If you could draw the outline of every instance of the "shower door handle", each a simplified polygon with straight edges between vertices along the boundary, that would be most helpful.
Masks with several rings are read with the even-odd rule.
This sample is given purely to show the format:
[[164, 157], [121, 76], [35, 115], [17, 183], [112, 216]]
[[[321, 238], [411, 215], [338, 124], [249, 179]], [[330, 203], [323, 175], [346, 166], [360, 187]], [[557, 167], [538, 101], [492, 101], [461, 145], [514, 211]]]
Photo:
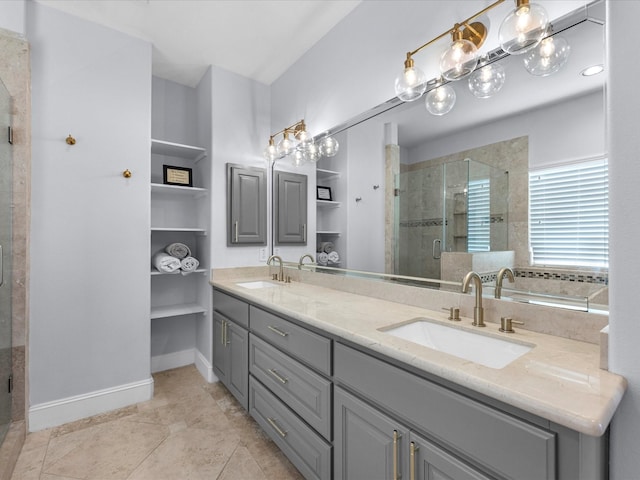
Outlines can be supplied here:
[[441, 240], [439, 239], [434, 239], [432, 246], [432, 253], [433, 259], [440, 259], [441, 257]]

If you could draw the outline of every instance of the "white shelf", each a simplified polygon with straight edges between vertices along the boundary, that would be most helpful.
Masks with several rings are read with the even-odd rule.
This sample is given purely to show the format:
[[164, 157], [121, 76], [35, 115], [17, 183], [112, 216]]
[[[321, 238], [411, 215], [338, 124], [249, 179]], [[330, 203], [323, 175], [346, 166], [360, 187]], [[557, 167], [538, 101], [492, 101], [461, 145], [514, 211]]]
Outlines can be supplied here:
[[316, 234], [319, 235], [336, 236], [340, 236], [341, 234], [341, 232], [337, 231], [316, 231]]
[[341, 206], [341, 202], [324, 200], [316, 200], [317, 206], [320, 207], [334, 208], [339, 207]]
[[[182, 277], [181, 273], [183, 273], [179, 270], [175, 271], [177, 272], [169, 273], [161, 272], [157, 269], [153, 268], [150, 273], [153, 276], [157, 276], [161, 275], [166, 276], [178, 276]], [[203, 268], [198, 268], [200, 269], [195, 270], [187, 275], [183, 275], [186, 276], [193, 274], [205, 273], [208, 271], [207, 270]]]
[[337, 171], [322, 169], [317, 168], [316, 171], [317, 176], [317, 180], [331, 180], [340, 177], [341, 173]]
[[208, 234], [207, 233], [206, 229], [199, 228], [177, 227], [151, 227], [151, 232], [189, 232], [204, 235]]
[[151, 139], [151, 153], [187, 159], [192, 160], [196, 163], [207, 156], [206, 150], [204, 148], [193, 146], [164, 141], [155, 139]]
[[151, 307], [150, 318], [153, 319], [165, 318], [183, 315], [202, 313], [206, 313], [206, 309], [200, 305], [196, 304], [179, 304], [181, 305], [176, 305], [157, 307]]
[[190, 195], [196, 197], [202, 196], [207, 194], [208, 190], [203, 188], [195, 187], [191, 187], [168, 185], [155, 183], [151, 183], [151, 193], [165, 193], [173, 195]]

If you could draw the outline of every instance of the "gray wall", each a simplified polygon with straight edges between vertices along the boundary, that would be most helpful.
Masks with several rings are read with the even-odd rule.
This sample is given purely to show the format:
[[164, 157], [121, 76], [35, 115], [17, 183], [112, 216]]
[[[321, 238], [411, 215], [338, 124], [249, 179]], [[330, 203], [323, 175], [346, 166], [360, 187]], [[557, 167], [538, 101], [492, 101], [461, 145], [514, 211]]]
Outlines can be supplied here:
[[[32, 200], [29, 349], [30, 404], [32, 408], [40, 404], [131, 383], [148, 381], [150, 377], [149, 302], [149, 152], [151, 89], [151, 44], [62, 13], [35, 2], [27, 4], [27, 29], [32, 55]], [[78, 140], [73, 147], [64, 142], [69, 133]], [[121, 174], [128, 167], [134, 175], [126, 181]]]

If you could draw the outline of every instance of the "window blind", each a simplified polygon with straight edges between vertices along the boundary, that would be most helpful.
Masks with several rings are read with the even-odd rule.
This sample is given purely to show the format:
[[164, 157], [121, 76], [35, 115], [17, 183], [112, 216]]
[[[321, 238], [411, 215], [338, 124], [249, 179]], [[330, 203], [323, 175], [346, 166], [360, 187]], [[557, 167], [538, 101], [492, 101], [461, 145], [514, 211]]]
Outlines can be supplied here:
[[468, 252], [485, 252], [490, 250], [490, 181], [488, 178], [479, 180], [470, 180], [468, 186], [468, 224], [467, 228], [468, 242], [467, 247]]
[[531, 172], [529, 176], [530, 202], [530, 244], [533, 251], [533, 264], [573, 266], [608, 267], [608, 166], [606, 158], [599, 160]]

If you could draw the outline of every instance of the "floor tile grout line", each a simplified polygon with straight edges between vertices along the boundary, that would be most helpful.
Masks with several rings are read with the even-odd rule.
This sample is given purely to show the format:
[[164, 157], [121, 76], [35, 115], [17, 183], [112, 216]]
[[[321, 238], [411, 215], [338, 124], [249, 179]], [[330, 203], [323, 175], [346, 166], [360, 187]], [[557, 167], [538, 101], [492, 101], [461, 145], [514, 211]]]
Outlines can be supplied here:
[[220, 479], [221, 477], [224, 473], [229, 463], [235, 454], [238, 449], [240, 445], [240, 441], [237, 441], [236, 445], [233, 451], [229, 456], [222, 469], [218, 475], [217, 474], [216, 480]]
[[[142, 465], [153, 453], [169, 439], [172, 433], [169, 427], [164, 425], [160, 425], [165, 427], [167, 431], [166, 435], [161, 442], [160, 442], [135, 466], [127, 476], [125, 480], [129, 480], [131, 477]], [[161, 424], [156, 424], [159, 425]]]

